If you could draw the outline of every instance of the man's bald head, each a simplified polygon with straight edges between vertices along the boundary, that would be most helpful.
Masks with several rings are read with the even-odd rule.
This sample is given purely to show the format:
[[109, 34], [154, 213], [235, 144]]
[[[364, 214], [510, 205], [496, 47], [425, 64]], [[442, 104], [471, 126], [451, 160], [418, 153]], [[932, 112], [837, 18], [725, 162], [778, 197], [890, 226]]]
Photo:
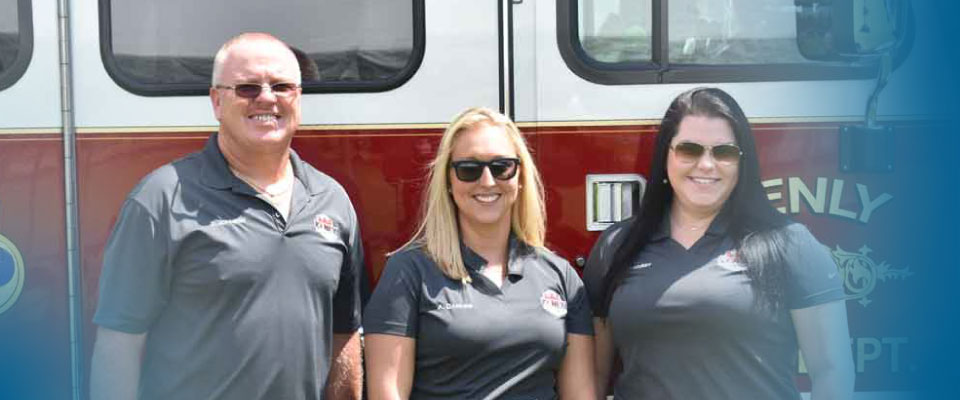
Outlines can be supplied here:
[[[237, 46], [254, 42], [262, 42], [275, 44], [289, 52], [291, 58], [297, 65], [297, 59], [294, 53], [286, 43], [270, 34], [261, 32], [251, 32], [238, 35], [225, 42], [218, 51], [214, 59], [211, 82], [211, 86], [216, 86], [222, 84], [221, 79], [225, 63], [228, 59], [232, 50]], [[296, 83], [300, 84], [299, 75]]]

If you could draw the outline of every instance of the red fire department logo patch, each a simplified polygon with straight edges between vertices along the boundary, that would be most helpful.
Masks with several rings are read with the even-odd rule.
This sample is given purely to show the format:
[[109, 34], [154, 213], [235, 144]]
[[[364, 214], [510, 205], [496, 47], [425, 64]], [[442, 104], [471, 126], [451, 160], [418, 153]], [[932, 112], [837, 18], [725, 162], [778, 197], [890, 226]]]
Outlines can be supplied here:
[[314, 225], [315, 223], [315, 230], [323, 236], [328, 237], [332, 237], [338, 234], [339, 230], [334, 220], [328, 216], [324, 214], [320, 214], [315, 217]]
[[561, 318], [565, 316], [567, 312], [567, 303], [562, 296], [555, 291], [549, 289], [544, 291], [540, 299], [542, 308], [551, 314], [559, 318]]
[[727, 270], [734, 272], [738, 272], [746, 270], [746, 266], [741, 259], [736, 249], [732, 249], [717, 257], [716, 261], [717, 265]]

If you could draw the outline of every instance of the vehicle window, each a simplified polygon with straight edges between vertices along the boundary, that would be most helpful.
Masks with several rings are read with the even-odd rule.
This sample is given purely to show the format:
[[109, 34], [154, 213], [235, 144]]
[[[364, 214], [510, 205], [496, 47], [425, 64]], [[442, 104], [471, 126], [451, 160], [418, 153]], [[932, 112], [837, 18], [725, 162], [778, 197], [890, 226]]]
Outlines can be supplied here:
[[580, 4], [578, 16], [579, 22], [579, 38], [584, 52], [594, 60], [606, 63], [637, 62], [650, 62], [652, 55], [652, 33], [651, 4], [650, 0], [623, 1], [619, 0], [578, 0]]
[[253, 31], [269, 32], [301, 51], [310, 61], [303, 66], [305, 92], [386, 90], [396, 87], [412, 75], [422, 56], [422, 0], [280, 0], [267, 2], [258, 0], [169, 0], [161, 2], [153, 0], [135, 0], [119, 1], [101, 0], [101, 16], [109, 21], [102, 33], [104, 62], [114, 79], [122, 86], [138, 94], [153, 95], [205, 94], [210, 81], [214, 54], [222, 43], [239, 33]]
[[0, 0], [0, 16], [0, 72], [8, 68], [17, 57], [19, 46], [19, 29], [17, 8], [17, 0]]
[[30, 20], [30, 9], [31, 5], [29, 0], [0, 0], [0, 90], [10, 86], [22, 75], [28, 65], [32, 50], [32, 24]]
[[845, 79], [870, 77], [874, 67], [868, 63], [810, 61], [802, 56], [797, 43], [797, 6], [794, 0], [557, 0], [557, 37], [561, 55], [569, 68], [584, 79], [603, 84], [758, 81], [777, 80]]
[[708, 64], [759, 64], [802, 63], [807, 62], [799, 52], [796, 39], [796, 8], [793, 0], [756, 0], [742, 1], [714, 0], [672, 0], [669, 4], [669, 54], [671, 63]]

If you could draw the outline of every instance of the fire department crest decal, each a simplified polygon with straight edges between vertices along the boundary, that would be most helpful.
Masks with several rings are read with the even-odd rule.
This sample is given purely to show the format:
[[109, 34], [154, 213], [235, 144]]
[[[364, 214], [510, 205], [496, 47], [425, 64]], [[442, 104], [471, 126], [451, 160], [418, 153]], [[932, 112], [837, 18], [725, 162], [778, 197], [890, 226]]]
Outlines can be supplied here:
[[12, 307], [17, 300], [23, 288], [25, 273], [24, 265], [22, 257], [15, 245], [3, 235], [0, 235], [0, 315]]
[[844, 287], [849, 300], [855, 300], [864, 307], [873, 302], [868, 297], [874, 290], [878, 283], [883, 283], [894, 280], [903, 280], [914, 274], [909, 268], [894, 268], [886, 262], [878, 263], [868, 255], [873, 251], [865, 245], [860, 248], [858, 252], [845, 251], [837, 245], [835, 250], [830, 251], [844, 282]]
[[558, 318], [563, 318], [567, 313], [567, 303], [560, 294], [553, 290], [549, 289], [542, 293], [540, 300], [542, 308], [552, 315]]
[[323, 237], [328, 239], [332, 239], [336, 237], [339, 232], [339, 228], [334, 220], [325, 214], [318, 214], [315, 218], [314, 223], [316, 231]]

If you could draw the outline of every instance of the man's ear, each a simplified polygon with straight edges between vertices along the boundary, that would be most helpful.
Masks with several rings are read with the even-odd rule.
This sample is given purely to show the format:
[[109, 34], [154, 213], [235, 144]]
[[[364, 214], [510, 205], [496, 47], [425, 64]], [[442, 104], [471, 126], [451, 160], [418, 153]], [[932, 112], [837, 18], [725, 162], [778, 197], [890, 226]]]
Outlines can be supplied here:
[[215, 117], [219, 122], [221, 119], [221, 111], [222, 99], [220, 91], [214, 87], [209, 88], [209, 95], [213, 109]]

